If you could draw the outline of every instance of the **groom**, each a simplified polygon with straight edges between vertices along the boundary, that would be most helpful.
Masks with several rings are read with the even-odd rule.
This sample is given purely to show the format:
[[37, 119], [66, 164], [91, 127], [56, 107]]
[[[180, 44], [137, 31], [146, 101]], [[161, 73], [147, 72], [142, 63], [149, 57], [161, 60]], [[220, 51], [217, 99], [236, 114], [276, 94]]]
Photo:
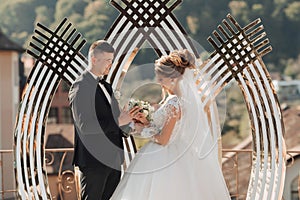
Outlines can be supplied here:
[[88, 68], [79, 76], [71, 87], [69, 93], [69, 99], [73, 117], [75, 130], [74, 153], [73, 164], [79, 168], [80, 173], [81, 195], [81, 199], [87, 200], [94, 200], [98, 199], [105, 200], [110, 198], [120, 180], [121, 172], [121, 165], [124, 161], [124, 157], [122, 137], [127, 137], [127, 134], [119, 128], [131, 122], [133, 117], [138, 113], [139, 108], [135, 107], [129, 111], [120, 111], [118, 103], [113, 94], [112, 88], [110, 84], [104, 81], [103, 77], [109, 73], [114, 57], [114, 48], [104, 40], [100, 40], [93, 43], [90, 47], [88, 56], [89, 60]]

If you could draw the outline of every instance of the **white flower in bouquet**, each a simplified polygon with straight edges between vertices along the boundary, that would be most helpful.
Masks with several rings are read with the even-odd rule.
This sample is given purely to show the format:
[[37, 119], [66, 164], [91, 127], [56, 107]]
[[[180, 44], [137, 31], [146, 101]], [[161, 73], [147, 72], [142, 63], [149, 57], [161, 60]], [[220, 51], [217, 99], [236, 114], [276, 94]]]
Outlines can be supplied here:
[[129, 101], [128, 108], [129, 110], [134, 107], [137, 106], [141, 108], [140, 112], [142, 112], [145, 116], [148, 121], [152, 121], [152, 115], [154, 111], [154, 109], [149, 102], [136, 99], [131, 98]]
[[149, 111], [145, 110], [143, 110], [144, 115], [147, 116], [149, 113]]

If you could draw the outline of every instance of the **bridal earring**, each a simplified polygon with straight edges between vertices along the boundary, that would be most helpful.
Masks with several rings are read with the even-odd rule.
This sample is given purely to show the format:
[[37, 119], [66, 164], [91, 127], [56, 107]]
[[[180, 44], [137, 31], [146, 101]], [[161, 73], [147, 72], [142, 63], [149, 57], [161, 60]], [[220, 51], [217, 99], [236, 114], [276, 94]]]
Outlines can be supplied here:
[[171, 85], [174, 85], [175, 84], [173, 80], [171, 81]]

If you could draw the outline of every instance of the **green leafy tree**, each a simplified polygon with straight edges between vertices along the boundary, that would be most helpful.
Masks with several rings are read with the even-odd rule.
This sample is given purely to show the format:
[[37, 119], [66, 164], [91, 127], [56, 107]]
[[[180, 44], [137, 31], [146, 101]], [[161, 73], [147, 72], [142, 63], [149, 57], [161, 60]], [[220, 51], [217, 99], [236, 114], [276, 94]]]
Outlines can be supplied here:
[[44, 5], [43, 5], [36, 7], [35, 11], [36, 15], [34, 24], [40, 23], [46, 26], [48, 26], [52, 24], [54, 20], [54, 9], [52, 8], [50, 8]]
[[208, 50], [212, 49], [210, 45], [207, 41], [207, 38], [212, 32], [220, 22], [226, 15], [229, 11], [228, 6], [228, 1], [215, 1], [201, 0], [197, 1], [193, 0], [184, 0], [178, 7], [174, 12], [176, 17], [177, 17], [181, 24], [186, 30], [190, 36], [200, 44], [203, 48]]
[[17, 42], [22, 45], [23, 43], [31, 32], [32, 32], [33, 28], [33, 22], [35, 18], [35, 14], [34, 7], [31, 6], [31, 1], [17, 0], [13, 0], [15, 1], [7, 1], [3, 2], [0, 8], [0, 26], [4, 33], [11, 36], [11, 39], [15, 40]]
[[289, 4], [284, 10], [284, 12], [288, 19], [292, 20], [290, 21], [300, 22], [300, 2], [293, 2]]
[[78, 0], [71, 0], [73, 1], [67, 0], [60, 0], [58, 1], [57, 2], [55, 11], [55, 20], [56, 22], [60, 22], [63, 18], [68, 17], [70, 17], [75, 14], [79, 14], [82, 15], [87, 4], [87, 2], [86, 1]]
[[[210, 52], [212, 48], [206, 39], [217, 27], [225, 17], [227, 13], [231, 13], [237, 20], [242, 27], [257, 18], [261, 18], [267, 34], [273, 48], [272, 53], [267, 55], [263, 60], [268, 64], [270, 71], [275, 71], [284, 72], [287, 63], [282, 62], [282, 60], [296, 59], [300, 51], [300, 36], [299, 32], [300, 28], [300, 3], [296, 0], [239, 0], [227, 1], [223, 0], [219, 1], [199, 0], [184, 0], [174, 11], [175, 15], [187, 32], [189, 36]], [[95, 40], [102, 39], [105, 35], [119, 14], [119, 12], [110, 4], [108, 0], [53, 0], [49, 1], [31, 0], [12, 0], [8, 1], [2, 0], [0, 6], [0, 29], [21, 45], [27, 46], [27, 42], [30, 38], [36, 23], [39, 22], [51, 28], [56, 27], [61, 20], [66, 17], [70, 20], [87, 41], [82, 52], [86, 55], [89, 45]], [[141, 50], [133, 62], [137, 64], [154, 61], [157, 57], [154, 53], [147, 50]], [[169, 5], [173, 4], [176, 0], [170, 0]]]
[[229, 2], [229, 7], [233, 16], [234, 16], [238, 19], [240, 19], [244, 22], [242, 23], [248, 23], [250, 21], [249, 16], [249, 7], [247, 3], [248, 2], [242, 1], [233, 1]]
[[112, 20], [109, 16], [109, 13], [112, 12], [112, 8], [106, 1], [102, 0], [97, 0], [99, 1], [93, 1], [89, 2], [85, 8], [83, 13], [83, 17], [81, 19], [78, 24], [78, 29], [82, 32], [83, 36], [87, 39], [87, 43], [85, 46], [84, 50], [87, 54], [88, 48], [92, 42], [96, 40], [103, 39], [105, 35], [108, 30], [107, 26], [112, 24]]

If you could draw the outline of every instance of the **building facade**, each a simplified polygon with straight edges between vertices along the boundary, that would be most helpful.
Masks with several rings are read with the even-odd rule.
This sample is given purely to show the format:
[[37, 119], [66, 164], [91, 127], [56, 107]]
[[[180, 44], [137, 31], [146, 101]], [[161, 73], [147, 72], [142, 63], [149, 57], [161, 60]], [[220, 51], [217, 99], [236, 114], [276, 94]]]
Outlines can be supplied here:
[[[13, 148], [13, 132], [16, 119], [16, 115], [18, 111], [19, 101], [20, 96], [19, 81], [19, 54], [24, 51], [23, 48], [12, 41], [0, 31], [0, 149], [4, 150], [8, 150]], [[2, 168], [4, 173], [0, 175], [1, 186], [1, 190], [7, 190], [15, 188], [15, 181], [10, 177], [14, 177], [13, 156], [6, 154], [1, 158]], [[12, 194], [8, 194], [6, 198], [12, 197]]]

